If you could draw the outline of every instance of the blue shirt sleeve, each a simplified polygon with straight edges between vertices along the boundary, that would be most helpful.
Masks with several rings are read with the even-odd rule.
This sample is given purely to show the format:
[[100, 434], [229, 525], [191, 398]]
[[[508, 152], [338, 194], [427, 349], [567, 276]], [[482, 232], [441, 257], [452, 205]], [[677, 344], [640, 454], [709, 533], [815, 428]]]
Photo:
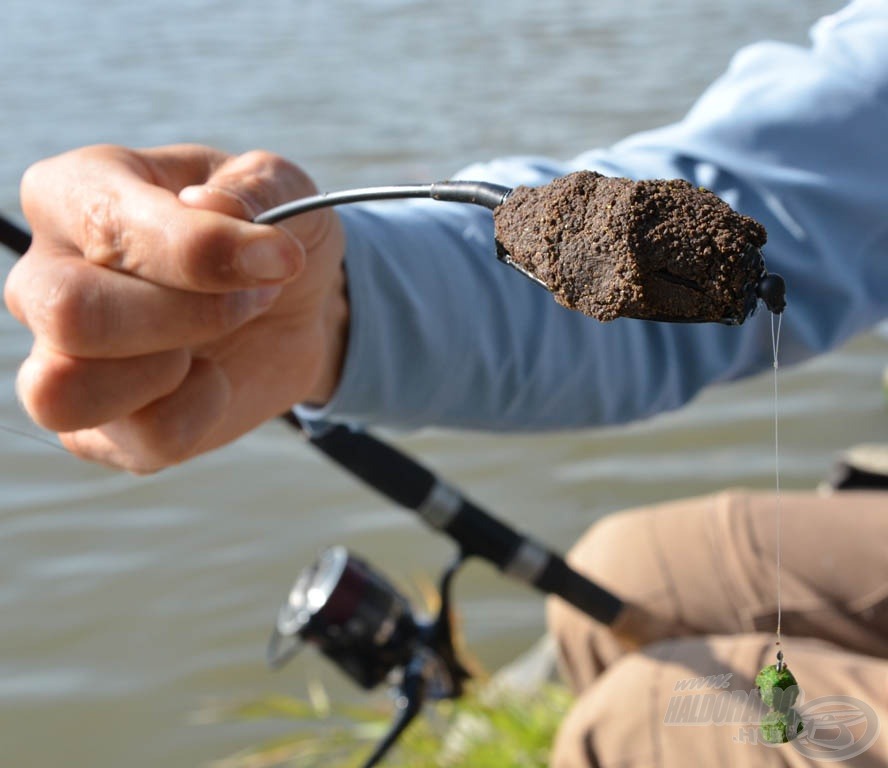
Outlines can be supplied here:
[[[741, 327], [665, 324], [623, 319], [604, 324], [558, 306], [546, 291], [495, 260], [491, 212], [471, 206], [425, 201], [341, 207], [348, 238], [346, 261], [351, 312], [349, 345], [342, 378], [334, 398], [323, 408], [298, 407], [301, 417], [411, 427], [430, 425], [507, 430], [559, 429], [629, 421], [682, 405], [708, 384], [752, 374], [772, 363], [770, 315], [762, 308]], [[764, 252], [768, 268], [786, 278], [788, 304], [782, 324], [780, 363], [794, 363], [830, 348], [888, 316], [888, 1], [858, 0], [840, 12], [816, 23], [809, 48], [764, 41], [742, 50], [680, 123], [630, 137], [610, 148], [591, 151], [565, 163], [541, 158], [507, 158], [465, 169], [458, 176], [514, 185], [536, 185], [581, 168], [633, 178], [684, 178], [713, 190], [738, 210], [764, 223], [770, 235]]]

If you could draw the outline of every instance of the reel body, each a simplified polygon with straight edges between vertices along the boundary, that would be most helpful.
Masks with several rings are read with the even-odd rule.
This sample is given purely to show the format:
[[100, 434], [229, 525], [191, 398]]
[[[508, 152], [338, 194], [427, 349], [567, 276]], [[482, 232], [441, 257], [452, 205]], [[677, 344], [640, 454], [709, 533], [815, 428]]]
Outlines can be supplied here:
[[414, 615], [409, 602], [392, 584], [365, 561], [353, 555], [344, 546], [334, 546], [324, 551], [315, 563], [303, 569], [279, 611], [268, 646], [267, 659], [272, 668], [281, 668], [306, 644], [313, 646], [334, 663], [347, 677], [367, 691], [387, 681], [393, 688], [396, 712], [391, 727], [363, 766], [369, 768], [380, 760], [421, 709], [425, 699], [459, 698], [469, 674], [457, 658], [453, 643], [450, 619], [450, 587], [452, 578], [463, 562], [462, 554], [444, 571], [440, 584], [441, 605], [437, 616], [431, 620], [420, 620]]

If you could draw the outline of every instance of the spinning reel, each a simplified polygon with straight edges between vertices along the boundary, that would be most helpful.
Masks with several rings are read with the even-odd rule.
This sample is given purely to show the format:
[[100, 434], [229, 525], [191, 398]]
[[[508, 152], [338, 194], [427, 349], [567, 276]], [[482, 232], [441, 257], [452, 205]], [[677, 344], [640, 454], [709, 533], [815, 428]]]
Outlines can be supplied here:
[[377, 571], [340, 545], [325, 550], [316, 561], [301, 572], [287, 599], [280, 608], [268, 647], [268, 663], [273, 668], [281, 668], [306, 643], [314, 646], [360, 687], [370, 690], [387, 680], [393, 686], [396, 712], [391, 727], [364, 764], [368, 768], [378, 763], [419, 712], [426, 699], [438, 700], [458, 698], [463, 693], [463, 682], [471, 676], [455, 655], [450, 618], [450, 589], [453, 577], [464, 560], [461, 555], [444, 572], [439, 583], [440, 607], [435, 619], [421, 620], [415, 616], [407, 599]]
[[407, 455], [369, 434], [340, 424], [312, 430], [312, 425], [304, 425], [291, 413], [282, 418], [306, 432], [309, 442], [317, 449], [399, 505], [416, 513], [424, 523], [457, 542], [459, 554], [443, 573], [439, 581], [440, 609], [434, 618], [426, 621], [415, 616], [407, 599], [383, 576], [339, 545], [331, 548], [301, 572], [278, 614], [268, 649], [268, 662], [274, 669], [285, 665], [305, 643], [315, 647], [361, 687], [369, 691], [387, 680], [394, 688], [396, 713], [390, 728], [363, 766], [376, 766], [422, 708], [423, 701], [459, 698], [470, 675], [455, 653], [450, 616], [452, 578], [467, 559], [474, 556], [493, 564], [503, 573], [546, 594], [555, 594], [604, 624], [632, 621], [633, 609], [611, 593], [572, 569], [558, 554], [506, 525]]

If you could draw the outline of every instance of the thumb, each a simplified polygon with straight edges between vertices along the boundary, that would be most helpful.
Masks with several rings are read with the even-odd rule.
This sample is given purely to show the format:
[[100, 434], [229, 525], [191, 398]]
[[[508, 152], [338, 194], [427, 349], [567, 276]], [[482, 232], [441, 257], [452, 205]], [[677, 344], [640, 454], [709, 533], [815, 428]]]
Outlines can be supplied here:
[[182, 203], [192, 208], [212, 211], [248, 221], [256, 216], [249, 201], [234, 189], [230, 189], [220, 185], [216, 182], [209, 181], [204, 184], [187, 186], [179, 192], [179, 198]]
[[[263, 151], [252, 151], [229, 159], [212, 172], [202, 185], [184, 187], [179, 194], [180, 201], [191, 207], [206, 209], [247, 220], [251, 220], [264, 211], [289, 201], [316, 194], [318, 189], [308, 175], [296, 165], [275, 154]], [[329, 224], [330, 211], [323, 210], [300, 215], [275, 225], [309, 250]]]
[[[239, 264], [240, 271], [254, 279], [275, 281], [297, 277], [304, 269], [306, 261], [306, 250], [301, 240], [287, 226], [274, 226], [290, 244], [286, 258], [282, 258], [280, 250], [272, 240], [256, 240], [257, 245], [241, 253]], [[248, 221], [254, 219], [253, 207], [248, 199], [229, 186], [221, 186], [218, 181], [209, 181], [204, 184], [184, 187], [179, 193], [180, 202], [190, 208], [208, 211]]]

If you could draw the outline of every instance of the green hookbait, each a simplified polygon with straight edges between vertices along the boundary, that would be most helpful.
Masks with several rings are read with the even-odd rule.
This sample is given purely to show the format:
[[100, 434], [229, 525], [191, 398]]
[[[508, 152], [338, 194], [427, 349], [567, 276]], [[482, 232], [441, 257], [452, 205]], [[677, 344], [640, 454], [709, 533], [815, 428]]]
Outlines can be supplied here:
[[791, 707], [787, 712], [771, 711], [764, 716], [760, 725], [760, 729], [762, 736], [767, 743], [778, 744], [787, 743], [795, 738], [805, 728], [798, 712]]
[[790, 670], [781, 660], [778, 664], [764, 667], [757, 675], [755, 681], [764, 704], [769, 707], [769, 711], [762, 720], [760, 727], [761, 735], [767, 742], [776, 744], [785, 743], [793, 739], [805, 728], [798, 711], [793, 708], [799, 693], [798, 683]]

